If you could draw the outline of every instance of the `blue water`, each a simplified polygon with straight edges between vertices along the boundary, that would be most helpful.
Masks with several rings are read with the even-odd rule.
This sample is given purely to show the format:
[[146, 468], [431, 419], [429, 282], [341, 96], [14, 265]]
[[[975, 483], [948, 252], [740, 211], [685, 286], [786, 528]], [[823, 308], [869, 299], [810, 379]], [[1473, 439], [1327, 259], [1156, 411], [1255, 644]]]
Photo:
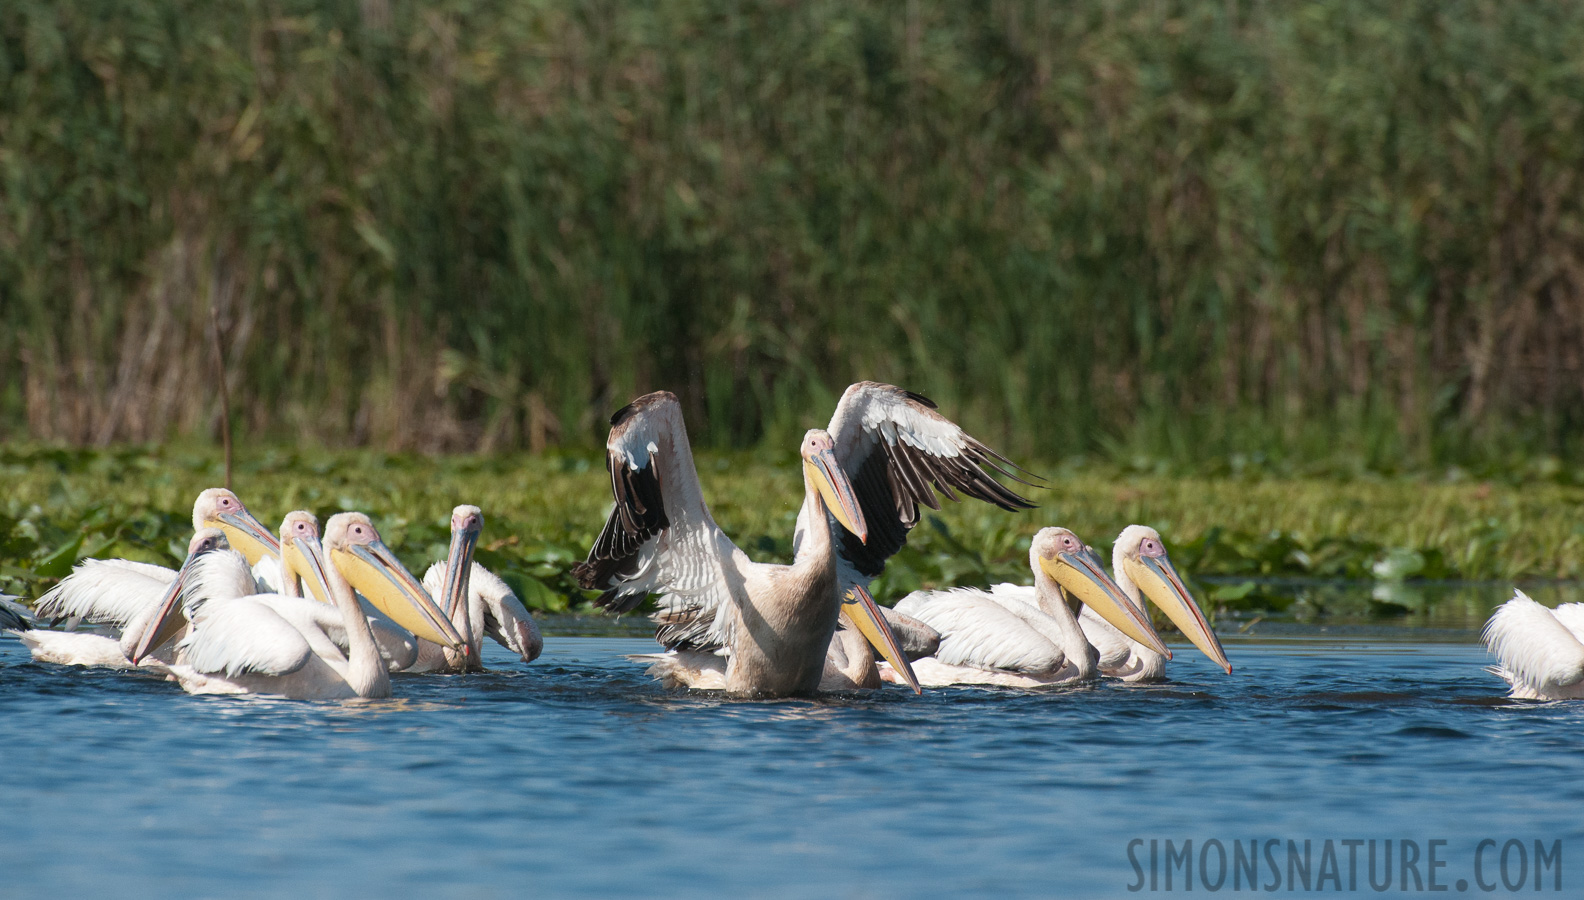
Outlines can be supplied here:
[[1325, 839], [1446, 840], [1441, 884], [1469, 877], [1480, 838], [1563, 841], [1564, 892], [1584, 884], [1584, 803], [1584, 704], [1508, 704], [1477, 645], [1356, 640], [1227, 640], [1237, 673], [1229, 678], [1185, 646], [1166, 686], [1111, 685], [1033, 693], [963, 688], [745, 703], [665, 692], [622, 654], [652, 650], [647, 639], [550, 638], [543, 659], [528, 667], [489, 652], [490, 675], [397, 677], [394, 700], [337, 704], [192, 697], [144, 675], [33, 665], [15, 639], [0, 638], [0, 755], [5, 767], [0, 893], [22, 896], [404, 896], [479, 897], [715, 894], [769, 896], [1127, 895], [1128, 884], [1147, 884], [1148, 844], [1134, 845], [1143, 876], [1129, 864], [1129, 840], [1208, 841], [1311, 840], [1317, 864]]

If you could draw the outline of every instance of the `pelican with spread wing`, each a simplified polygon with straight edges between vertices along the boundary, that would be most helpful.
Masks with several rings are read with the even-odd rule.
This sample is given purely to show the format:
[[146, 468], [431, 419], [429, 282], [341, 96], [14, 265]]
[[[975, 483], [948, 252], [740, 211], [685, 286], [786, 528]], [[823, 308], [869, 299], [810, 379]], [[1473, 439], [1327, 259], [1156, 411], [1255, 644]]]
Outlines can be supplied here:
[[[87, 561], [40, 602], [40, 609], [55, 617], [62, 614], [62, 605], [70, 615], [100, 624], [110, 635], [90, 631], [35, 629], [18, 633], [35, 661], [88, 667], [135, 668], [129, 656], [149, 632], [161, 607], [179, 596], [196, 571], [207, 561], [206, 590], [236, 596], [254, 592], [255, 586], [244, 557], [230, 549], [225, 533], [217, 528], [201, 528], [193, 534], [183, 566], [176, 570], [123, 560]], [[183, 619], [170, 622], [161, 635], [149, 645], [157, 662], [170, 662], [172, 657], [168, 644], [185, 632], [187, 622]], [[84, 587], [82, 579], [95, 580], [107, 572], [122, 571], [121, 581], [110, 580], [111, 591]], [[171, 573], [167, 584], [158, 576], [146, 576], [131, 568], [118, 569], [113, 563], [144, 567], [151, 571]]]
[[[122, 559], [97, 560], [91, 559], [79, 563], [67, 577], [38, 600], [36, 615], [40, 622], [65, 619], [103, 625], [123, 631], [136, 617], [161, 601], [178, 577], [178, 570], [158, 565]], [[221, 487], [203, 490], [193, 505], [192, 520], [195, 534], [212, 528], [221, 531], [226, 545], [238, 551], [249, 566], [264, 560], [279, 558], [280, 544], [245, 507], [235, 493]]]
[[808, 694], [818, 690], [838, 620], [844, 614], [896, 671], [910, 677], [912, 671], [885, 617], [862, 587], [903, 544], [921, 505], [939, 508], [934, 489], [955, 500], [954, 490], [1013, 510], [1030, 504], [995, 481], [990, 472], [1012, 475], [1012, 465], [937, 413], [929, 400], [890, 386], [866, 382], [848, 388], [828, 429], [810, 429], [801, 444], [805, 493], [791, 566], [754, 563], [721, 532], [705, 506], [677, 399], [665, 391], [644, 396], [613, 416], [608, 461], [616, 504], [587, 561], [574, 570], [584, 587], [606, 591], [597, 604], [620, 612], [635, 608], [650, 592], [661, 594], [656, 638], [671, 652], [656, 658], [651, 671], [667, 683], [758, 696]]
[[[873, 529], [866, 543], [841, 534], [836, 548], [838, 580], [844, 598], [842, 627], [829, 651], [830, 686], [845, 686], [848, 681], [864, 686], [881, 680], [872, 654], [848, 632], [849, 610], [862, 604], [873, 605], [866, 588], [883, 570], [886, 561], [904, 546], [909, 532], [917, 524], [920, 506], [940, 510], [937, 491], [954, 501], [959, 494], [1010, 510], [1031, 509], [1035, 505], [995, 480], [995, 474], [1026, 484], [1019, 467], [938, 413], [935, 403], [922, 395], [877, 382], [852, 384], [844, 393], [828, 427], [840, 467], [854, 485], [861, 510]], [[888, 623], [898, 635], [908, 658], [912, 661], [935, 653], [939, 637], [926, 623], [893, 610], [884, 610]], [[804, 536], [818, 516], [806, 501], [798, 516], [794, 539], [794, 555], [801, 553]], [[890, 672], [917, 690], [918, 682], [893, 667]]]

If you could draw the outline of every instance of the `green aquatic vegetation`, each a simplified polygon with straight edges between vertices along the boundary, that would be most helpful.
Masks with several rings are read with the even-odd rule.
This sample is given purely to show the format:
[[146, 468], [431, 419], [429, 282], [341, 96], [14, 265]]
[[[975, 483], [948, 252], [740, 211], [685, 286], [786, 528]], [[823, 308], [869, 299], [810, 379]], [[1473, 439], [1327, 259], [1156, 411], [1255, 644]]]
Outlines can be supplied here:
[[[1548, 481], [1476, 482], [1448, 477], [1347, 478], [1159, 474], [1096, 466], [1034, 466], [1052, 474], [1047, 489], [1031, 492], [1041, 508], [1018, 515], [976, 504], [949, 504], [928, 513], [874, 587], [876, 596], [888, 603], [917, 588], [1027, 580], [1028, 539], [1042, 525], [1065, 524], [1108, 556], [1111, 538], [1135, 521], [1158, 528], [1206, 606], [1220, 614], [1345, 612], [1384, 615], [1423, 608], [1412, 586], [1433, 579], [1584, 579], [1584, 526], [1578, 519], [1584, 487]], [[587, 552], [611, 505], [602, 455], [588, 453], [435, 457], [367, 452], [299, 452], [276, 448], [245, 453], [235, 472], [235, 489], [264, 522], [272, 523], [290, 509], [307, 508], [323, 518], [344, 508], [367, 511], [405, 563], [417, 573], [445, 554], [451, 507], [476, 502], [485, 510], [486, 527], [477, 558], [504, 577], [534, 610], [587, 612], [592, 593], [579, 590], [569, 570]], [[173, 565], [190, 535], [189, 507], [197, 492], [224, 479], [217, 454], [207, 449], [164, 448], [94, 451], [16, 447], [0, 449], [0, 476], [7, 488], [0, 506], [0, 590], [36, 598], [82, 558], [116, 556]], [[719, 523], [755, 560], [787, 561], [802, 485], [791, 454], [701, 452], [697, 458], [706, 496]], [[1273, 579], [1375, 581], [1367, 602], [1273, 585]]]

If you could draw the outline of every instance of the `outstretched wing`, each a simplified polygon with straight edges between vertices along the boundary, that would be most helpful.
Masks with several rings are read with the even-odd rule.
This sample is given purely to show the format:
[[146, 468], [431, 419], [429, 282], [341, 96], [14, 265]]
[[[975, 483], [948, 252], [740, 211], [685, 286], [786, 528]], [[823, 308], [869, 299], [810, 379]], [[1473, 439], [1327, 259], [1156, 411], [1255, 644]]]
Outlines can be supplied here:
[[621, 613], [634, 609], [651, 593], [661, 593], [656, 639], [671, 649], [711, 648], [728, 645], [735, 612], [727, 576], [747, 560], [717, 526], [704, 503], [678, 400], [666, 391], [642, 396], [612, 416], [607, 459], [615, 505], [587, 560], [573, 569], [582, 587], [605, 591], [595, 604]]
[[67, 577], [38, 600], [35, 613], [40, 621], [77, 617], [89, 622], [125, 627], [150, 605], [156, 603], [176, 577], [176, 571], [164, 567], [121, 559], [101, 560], [90, 559], [79, 563]]
[[[1023, 470], [937, 412], [935, 404], [926, 397], [889, 385], [863, 381], [847, 388], [827, 429], [836, 443], [835, 456], [852, 483], [868, 527], [867, 544], [843, 529], [839, 547], [844, 580], [864, 583], [882, 573], [886, 561], [904, 546], [909, 531], [917, 524], [919, 506], [940, 509], [937, 491], [953, 501], [963, 496], [988, 502], [1007, 510], [1031, 509], [1035, 505], [996, 480], [997, 475], [1034, 487], [1018, 474]], [[800, 547], [803, 533], [811, 525], [806, 504], [800, 514], [793, 549]]]

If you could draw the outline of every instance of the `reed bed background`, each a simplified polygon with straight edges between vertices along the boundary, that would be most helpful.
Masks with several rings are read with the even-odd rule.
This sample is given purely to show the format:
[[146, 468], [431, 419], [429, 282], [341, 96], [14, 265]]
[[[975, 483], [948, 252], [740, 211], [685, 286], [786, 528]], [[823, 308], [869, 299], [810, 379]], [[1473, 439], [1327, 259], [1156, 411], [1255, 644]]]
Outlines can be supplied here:
[[0, 429], [38, 441], [93, 445], [215, 436], [219, 417], [209, 312], [217, 311], [240, 434], [255, 440], [405, 450], [530, 450], [599, 444], [608, 412], [641, 391], [666, 387], [682, 395], [696, 442], [720, 448], [782, 440], [825, 418], [842, 386], [858, 378], [886, 379], [932, 395], [993, 444], [1032, 458], [1323, 459], [1383, 471], [1545, 454], [1584, 459], [1584, 7], [1568, 2], [1017, 2], [579, 4], [525, 0], [298, 2], [291, 0], [13, 0], [0, 7]]

